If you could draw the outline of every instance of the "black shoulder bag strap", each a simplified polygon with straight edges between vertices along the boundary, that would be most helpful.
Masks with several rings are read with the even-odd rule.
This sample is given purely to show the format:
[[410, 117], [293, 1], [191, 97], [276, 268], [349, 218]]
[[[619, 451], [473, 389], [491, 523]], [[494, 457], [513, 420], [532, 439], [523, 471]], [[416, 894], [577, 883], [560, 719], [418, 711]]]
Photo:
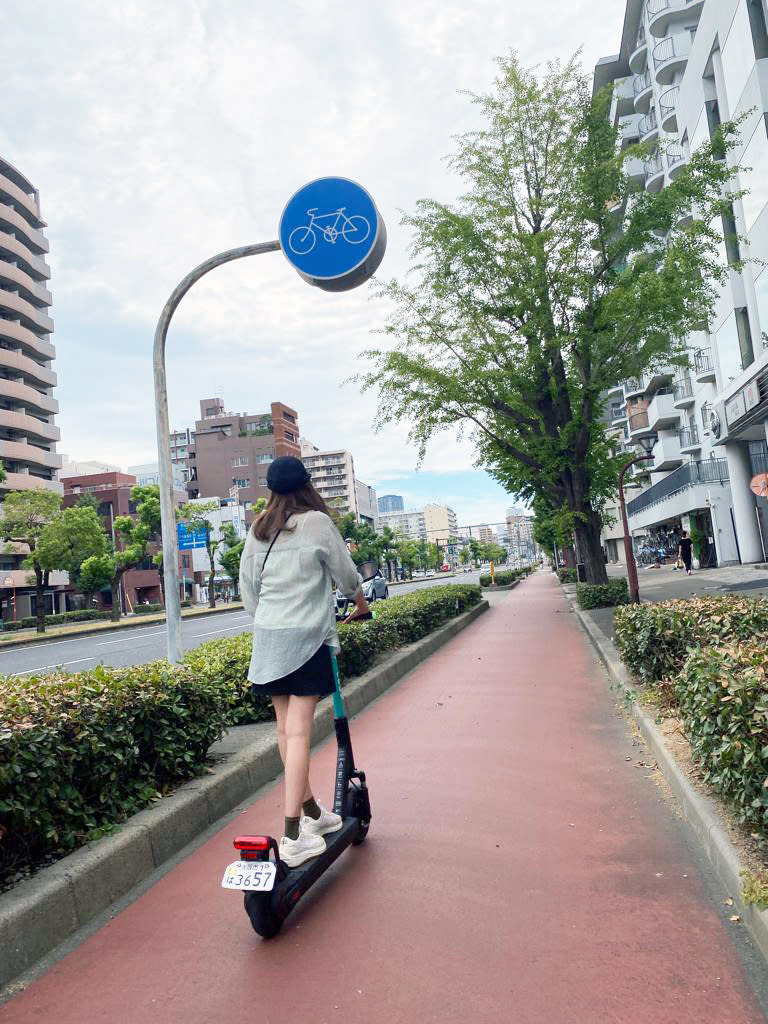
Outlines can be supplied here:
[[270, 543], [264, 558], [262, 565], [261, 573], [263, 574], [265, 565], [271, 551], [281, 531], [278, 530]]

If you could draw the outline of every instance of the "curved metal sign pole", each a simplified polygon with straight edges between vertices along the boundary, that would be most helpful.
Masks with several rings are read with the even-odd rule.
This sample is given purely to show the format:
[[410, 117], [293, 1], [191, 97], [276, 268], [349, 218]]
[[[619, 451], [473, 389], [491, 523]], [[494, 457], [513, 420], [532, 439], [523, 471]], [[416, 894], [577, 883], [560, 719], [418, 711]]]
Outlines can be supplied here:
[[197, 281], [216, 267], [243, 257], [281, 250], [280, 242], [276, 240], [237, 248], [219, 254], [205, 261], [186, 276], [175, 289], [164, 306], [157, 324], [154, 339], [153, 363], [160, 488], [159, 489], [163, 550], [168, 659], [172, 664], [179, 661], [183, 651], [181, 631], [181, 612], [179, 592], [178, 547], [174, 502], [174, 492], [170, 446], [170, 434], [165, 364], [165, 341], [171, 319], [182, 298]]

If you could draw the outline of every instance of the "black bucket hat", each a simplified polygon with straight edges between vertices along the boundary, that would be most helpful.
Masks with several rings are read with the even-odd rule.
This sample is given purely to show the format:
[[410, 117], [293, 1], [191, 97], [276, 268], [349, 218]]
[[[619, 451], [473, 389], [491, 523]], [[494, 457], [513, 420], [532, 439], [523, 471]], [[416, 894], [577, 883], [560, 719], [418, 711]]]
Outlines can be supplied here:
[[272, 461], [267, 472], [267, 487], [272, 491], [279, 494], [288, 494], [298, 489], [310, 481], [310, 474], [300, 459], [293, 456], [280, 456]]

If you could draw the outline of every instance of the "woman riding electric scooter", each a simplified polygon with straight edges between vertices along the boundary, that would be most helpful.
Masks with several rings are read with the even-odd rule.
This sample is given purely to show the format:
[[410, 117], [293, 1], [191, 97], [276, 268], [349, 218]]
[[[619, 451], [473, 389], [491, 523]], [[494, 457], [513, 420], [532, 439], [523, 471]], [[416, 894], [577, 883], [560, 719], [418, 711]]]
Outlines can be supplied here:
[[319, 697], [334, 693], [335, 685], [331, 653], [339, 650], [331, 595], [333, 579], [344, 593], [354, 597], [355, 607], [345, 622], [370, 613], [360, 586], [357, 570], [319, 492], [311, 485], [309, 472], [298, 458], [283, 455], [270, 464], [266, 482], [271, 494], [266, 508], [253, 524], [245, 544], [240, 569], [240, 590], [246, 612], [254, 615], [253, 650], [248, 677], [256, 692], [271, 696], [277, 720], [278, 745], [285, 770], [285, 833], [279, 844], [279, 857], [292, 868], [325, 851], [324, 835], [342, 828], [342, 816], [325, 809], [315, 799], [309, 781], [309, 754], [315, 706]]

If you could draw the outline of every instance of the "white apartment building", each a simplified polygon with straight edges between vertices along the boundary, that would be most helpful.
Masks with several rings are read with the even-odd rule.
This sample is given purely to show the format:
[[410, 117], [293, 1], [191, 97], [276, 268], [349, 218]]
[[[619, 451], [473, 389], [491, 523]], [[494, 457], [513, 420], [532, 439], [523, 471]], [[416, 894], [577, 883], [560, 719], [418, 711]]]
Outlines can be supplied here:
[[527, 565], [534, 561], [536, 554], [536, 543], [533, 536], [534, 517], [517, 508], [509, 508], [506, 514], [506, 531], [508, 542], [509, 561], [515, 566]]
[[374, 489], [365, 484], [356, 477], [352, 453], [345, 450], [322, 451], [304, 438], [300, 439], [301, 457], [312, 478], [312, 483], [329, 506], [333, 508], [342, 516], [352, 511], [358, 521], [367, 523], [377, 530], [379, 517], [377, 497]]
[[379, 512], [379, 521], [380, 527], [389, 526], [393, 532], [402, 534], [414, 541], [428, 540], [423, 510], [411, 510], [383, 513]]
[[[727, 158], [741, 169], [733, 186], [749, 193], [732, 201], [733, 216], [723, 217], [722, 261], [729, 265], [740, 258], [748, 261], [741, 272], [730, 270], [707, 329], [689, 336], [690, 369], [653, 372], [640, 380], [625, 382], [608, 395], [608, 417], [629, 451], [643, 435], [654, 440], [653, 461], [633, 470], [630, 482], [643, 489], [626, 503], [634, 539], [673, 549], [680, 530], [695, 528], [704, 539], [706, 565], [764, 561], [768, 544], [768, 502], [750, 491], [751, 478], [768, 470], [768, 124], [768, 41], [765, 0], [627, 0], [620, 53], [600, 60], [595, 68], [595, 89], [612, 82], [615, 90], [611, 114], [624, 142], [658, 140], [660, 152], [646, 161], [628, 160], [626, 170], [645, 190], [658, 191], [675, 178], [692, 154], [723, 121], [747, 114], [740, 127], [740, 144]], [[619, 557], [621, 526], [605, 534], [608, 557]]]

